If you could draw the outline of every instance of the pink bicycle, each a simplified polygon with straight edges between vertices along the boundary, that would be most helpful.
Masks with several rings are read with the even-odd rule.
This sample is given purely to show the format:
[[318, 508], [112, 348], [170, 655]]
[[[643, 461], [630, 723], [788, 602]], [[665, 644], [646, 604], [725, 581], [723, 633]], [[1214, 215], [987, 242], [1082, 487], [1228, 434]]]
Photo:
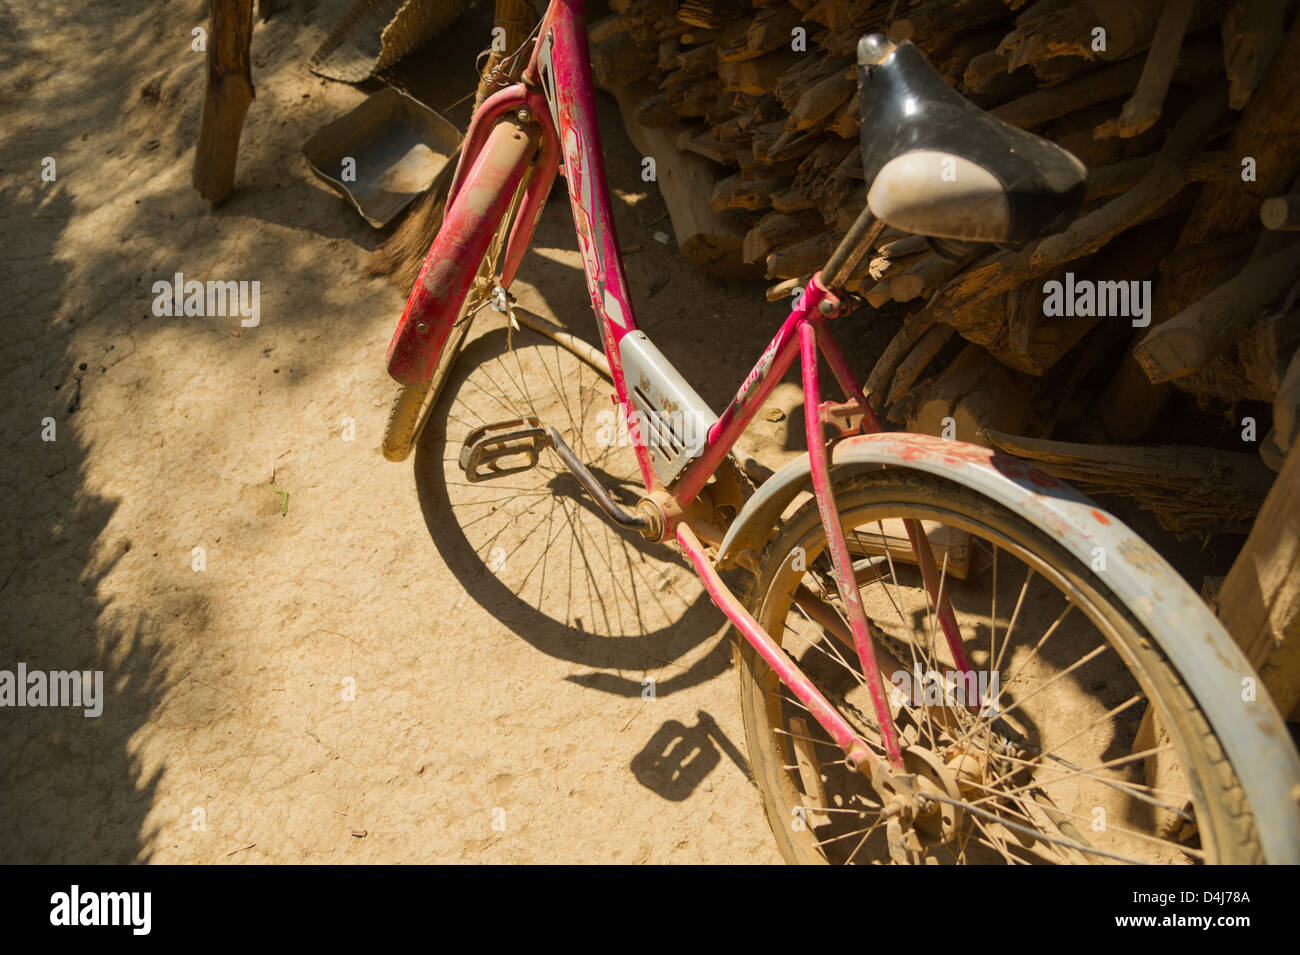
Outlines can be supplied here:
[[[1065, 150], [993, 119], [952, 91], [914, 46], [866, 36], [858, 46], [868, 207], [797, 302], [724, 411], [716, 415], [637, 325], [610, 212], [581, 0], [552, 0], [533, 36], [527, 65], [479, 108], [467, 133], [444, 217], [391, 343], [387, 369], [400, 384], [382, 449], [392, 461], [408, 457], [435, 405], [446, 406], [446, 428], [431, 434], [438, 521], [451, 520], [482, 567], [457, 571], [530, 609], [517, 628], [559, 647], [609, 633], [603, 663], [635, 670], [695, 649], [709, 629], [686, 599], [681, 555], [740, 635], [741, 706], [752, 770], [782, 854], [791, 862], [1300, 862], [1299, 760], [1272, 702], [1242, 691], [1253, 672], [1234, 643], [1179, 575], [1118, 519], [1035, 467], [978, 446], [925, 435], [884, 432], [829, 328], [854, 303], [841, 289], [885, 225], [931, 237], [938, 251], [965, 243], [1019, 244], [1063, 228], [1081, 205], [1086, 170]], [[591, 304], [600, 323], [604, 354], [517, 307], [508, 292], [558, 171], [567, 182]], [[731, 450], [796, 358], [800, 359], [807, 452], [755, 487]], [[511, 327], [466, 344], [472, 319], [489, 304], [508, 316]], [[753, 578], [743, 600], [722, 575], [734, 566]], [[844, 395], [840, 402], [822, 400], [822, 360]], [[696, 661], [708, 675], [728, 666], [714, 656]]]

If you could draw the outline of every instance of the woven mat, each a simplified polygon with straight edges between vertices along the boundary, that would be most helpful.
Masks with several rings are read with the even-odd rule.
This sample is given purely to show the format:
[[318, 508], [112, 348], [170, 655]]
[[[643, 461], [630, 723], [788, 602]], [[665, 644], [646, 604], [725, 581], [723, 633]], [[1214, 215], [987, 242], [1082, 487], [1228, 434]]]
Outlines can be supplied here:
[[312, 72], [328, 78], [353, 83], [362, 82], [392, 65], [447, 27], [468, 6], [468, 0], [358, 0], [312, 57], [308, 65]]

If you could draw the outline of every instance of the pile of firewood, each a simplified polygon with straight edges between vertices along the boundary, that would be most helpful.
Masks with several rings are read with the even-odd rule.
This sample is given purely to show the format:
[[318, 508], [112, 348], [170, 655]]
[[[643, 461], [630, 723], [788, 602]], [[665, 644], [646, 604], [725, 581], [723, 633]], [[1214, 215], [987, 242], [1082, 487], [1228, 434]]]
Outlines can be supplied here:
[[[901, 311], [906, 320], [869, 375], [869, 393], [888, 418], [913, 430], [937, 433], [952, 418], [958, 439], [1005, 445], [1066, 475], [1087, 469], [1098, 487], [1135, 497], [1181, 534], [1248, 529], [1273, 476], [1300, 431], [1300, 283], [1300, 181], [1300, 21], [1288, 0], [804, 0], [611, 0], [615, 15], [591, 25], [591, 41], [598, 82], [617, 96], [634, 145], [653, 158], [680, 247], [691, 261], [724, 275], [757, 269], [774, 283], [768, 297], [786, 296], [821, 265], [865, 204], [854, 53], [858, 37], [870, 31], [914, 42], [954, 86], [993, 115], [1063, 145], [1090, 168], [1086, 205], [1069, 230], [1019, 249], [984, 248], [955, 263], [933, 253], [924, 239], [886, 229], [848, 286], [874, 306]], [[1252, 410], [1257, 423], [1237, 421], [1243, 442], [1235, 448], [1184, 447], [1178, 468], [1146, 445], [1169, 444], [1151, 431], [1178, 388], [1219, 411]], [[1149, 328], [1113, 316], [1044, 317], [1045, 283], [1067, 275], [1092, 281], [1152, 281]]]

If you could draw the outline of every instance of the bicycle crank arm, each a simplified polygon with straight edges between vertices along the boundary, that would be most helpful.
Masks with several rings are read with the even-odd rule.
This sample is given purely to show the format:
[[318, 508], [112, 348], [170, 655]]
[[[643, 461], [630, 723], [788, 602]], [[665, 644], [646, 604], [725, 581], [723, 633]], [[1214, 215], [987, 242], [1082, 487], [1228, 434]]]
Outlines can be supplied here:
[[629, 513], [618, 504], [595, 476], [578, 458], [554, 427], [540, 425], [536, 417], [523, 417], [485, 425], [471, 431], [464, 441], [458, 459], [459, 466], [471, 484], [529, 470], [538, 464], [541, 452], [547, 448], [554, 450], [566, 467], [590, 494], [602, 512], [617, 526], [647, 534], [662, 522], [656, 520], [659, 515], [648, 511], [652, 504], [644, 502], [645, 513]]
[[612, 498], [607, 490], [582, 462], [577, 457], [560, 435], [553, 427], [547, 426], [545, 430], [549, 439], [549, 445], [561, 459], [565, 465], [591, 495], [604, 514], [617, 525], [626, 529], [635, 530], [644, 532], [650, 528], [652, 522], [646, 515], [628, 513]]

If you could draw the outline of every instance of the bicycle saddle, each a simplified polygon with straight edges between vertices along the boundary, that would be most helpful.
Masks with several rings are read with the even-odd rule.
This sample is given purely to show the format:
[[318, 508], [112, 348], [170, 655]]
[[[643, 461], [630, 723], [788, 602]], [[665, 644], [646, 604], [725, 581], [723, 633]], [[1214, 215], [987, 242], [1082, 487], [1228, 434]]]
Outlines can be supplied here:
[[858, 44], [862, 153], [871, 214], [893, 227], [915, 234], [966, 241], [1017, 244], [1062, 230], [1072, 219], [1084, 200], [1086, 167], [1067, 150], [994, 118], [956, 92], [910, 41], [895, 44], [880, 34], [864, 36]]

